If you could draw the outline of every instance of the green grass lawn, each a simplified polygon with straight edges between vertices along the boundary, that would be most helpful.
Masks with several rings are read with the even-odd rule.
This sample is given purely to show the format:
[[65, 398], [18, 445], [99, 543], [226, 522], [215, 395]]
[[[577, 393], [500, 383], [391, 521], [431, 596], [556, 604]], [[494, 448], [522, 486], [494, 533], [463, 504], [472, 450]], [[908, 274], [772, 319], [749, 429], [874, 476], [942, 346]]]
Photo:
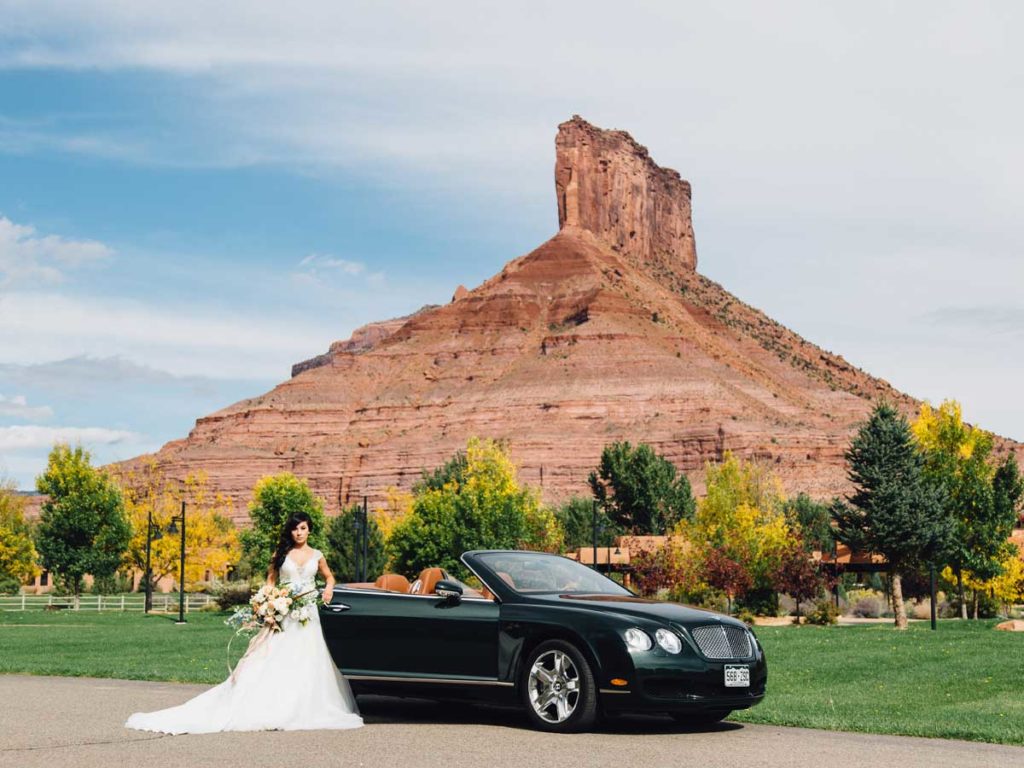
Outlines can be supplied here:
[[[233, 631], [223, 623], [226, 615], [214, 613], [188, 613], [186, 625], [175, 625], [177, 615], [107, 612], [68, 611], [50, 612], [36, 610], [23, 612], [0, 611], [0, 673], [101, 677], [203, 683], [221, 682], [227, 675], [227, 646]], [[247, 646], [247, 638], [239, 637], [231, 643], [231, 664], [235, 663]]]
[[993, 621], [970, 622], [942, 621], [934, 632], [927, 623], [915, 623], [905, 632], [894, 631], [890, 624], [843, 627], [761, 627], [756, 630], [769, 662], [768, 695], [759, 706], [733, 715], [737, 721], [840, 730], [962, 739], [1024, 745], [1024, 634], [995, 631]]
[[[738, 721], [828, 729], [965, 739], [1024, 745], [1024, 634], [993, 631], [991, 621], [971, 622], [943, 621], [935, 633], [921, 623], [900, 634], [887, 625], [863, 625], [852, 627], [763, 627], [756, 630], [770, 661], [768, 694], [763, 704], [732, 716]], [[227, 676], [225, 649], [231, 632], [219, 614], [191, 613], [185, 626], [175, 626], [174, 616], [110, 613], [26, 611], [0, 613], [0, 672], [217, 683]], [[244, 650], [245, 639], [240, 637], [232, 646], [232, 664]]]

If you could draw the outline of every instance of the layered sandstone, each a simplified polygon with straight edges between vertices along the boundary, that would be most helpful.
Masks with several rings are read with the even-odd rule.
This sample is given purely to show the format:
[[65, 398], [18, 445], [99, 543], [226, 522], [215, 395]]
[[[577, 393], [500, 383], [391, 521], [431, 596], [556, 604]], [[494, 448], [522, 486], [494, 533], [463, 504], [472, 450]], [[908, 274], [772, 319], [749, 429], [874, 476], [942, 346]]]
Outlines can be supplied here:
[[606, 444], [616, 440], [646, 441], [690, 475], [699, 492], [703, 466], [730, 451], [771, 464], [788, 489], [826, 498], [847, 489], [843, 453], [854, 430], [880, 396], [911, 410], [916, 402], [835, 355], [815, 346], [696, 273], [688, 184], [673, 171], [659, 168], [627, 133], [599, 130], [576, 117], [560, 127], [557, 139], [556, 187], [561, 228], [556, 236], [473, 290], [458, 289], [450, 304], [363, 328], [316, 359], [296, 366], [295, 375], [269, 392], [199, 419], [188, 437], [168, 444], [155, 456], [171, 477], [203, 469], [217, 490], [235, 497], [240, 519], [255, 481], [264, 474], [288, 471], [307, 478], [331, 511], [367, 496], [374, 505], [390, 486], [409, 488], [424, 470], [441, 464], [474, 435], [506, 440], [522, 477], [551, 502], [586, 491], [586, 478]]
[[625, 132], [600, 130], [575, 115], [572, 120], [562, 124], [557, 135], [555, 177], [560, 229], [580, 228], [593, 234], [632, 264], [641, 268], [655, 265], [662, 268], [696, 270], [696, 254], [691, 217], [691, 187], [676, 171], [656, 165], [646, 149]]

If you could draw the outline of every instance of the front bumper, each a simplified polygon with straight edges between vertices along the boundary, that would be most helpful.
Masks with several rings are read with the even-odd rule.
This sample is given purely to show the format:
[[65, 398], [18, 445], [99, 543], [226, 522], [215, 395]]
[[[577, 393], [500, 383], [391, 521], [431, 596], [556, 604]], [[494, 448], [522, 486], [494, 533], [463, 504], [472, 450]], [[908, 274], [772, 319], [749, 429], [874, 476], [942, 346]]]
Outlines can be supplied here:
[[[610, 680], [601, 681], [599, 688], [600, 703], [606, 711], [619, 712], [631, 711], [690, 712], [746, 709], [759, 703], [765, 697], [767, 678], [767, 666], [763, 652], [758, 644], [752, 658], [723, 661], [705, 659], [686, 643], [681, 654], [669, 654], [656, 646], [648, 651], [633, 651], [629, 653], [632, 669], [616, 675], [606, 675]], [[725, 687], [725, 666], [743, 665], [750, 670], [750, 687]], [[627, 685], [618, 687], [609, 684], [612, 677], [626, 680]]]

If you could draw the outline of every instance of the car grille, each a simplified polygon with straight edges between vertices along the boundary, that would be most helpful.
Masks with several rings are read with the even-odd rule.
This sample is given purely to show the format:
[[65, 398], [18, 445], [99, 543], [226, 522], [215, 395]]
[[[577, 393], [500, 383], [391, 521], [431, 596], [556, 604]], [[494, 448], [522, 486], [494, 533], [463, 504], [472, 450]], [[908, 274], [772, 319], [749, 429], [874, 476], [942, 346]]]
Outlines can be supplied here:
[[729, 659], [748, 658], [752, 655], [752, 651], [749, 633], [744, 629], [732, 626], [716, 625], [695, 627], [691, 633], [701, 652], [706, 657], [712, 659]]

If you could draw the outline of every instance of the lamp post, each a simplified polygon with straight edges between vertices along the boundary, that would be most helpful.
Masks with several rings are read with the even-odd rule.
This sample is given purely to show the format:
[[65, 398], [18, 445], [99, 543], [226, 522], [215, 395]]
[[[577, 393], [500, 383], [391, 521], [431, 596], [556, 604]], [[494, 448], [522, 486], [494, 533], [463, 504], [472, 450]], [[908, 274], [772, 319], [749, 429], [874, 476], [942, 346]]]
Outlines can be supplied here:
[[185, 624], [184, 611], [185, 561], [185, 556], [186, 514], [185, 516], [186, 503], [184, 499], [181, 502], [181, 510], [180, 515], [172, 517], [168, 531], [171, 534], [178, 533], [176, 523], [180, 521], [181, 525], [180, 533], [181, 537], [180, 560], [179, 585], [179, 619], [174, 623], [179, 624]]
[[151, 555], [152, 541], [162, 539], [162, 533], [159, 526], [154, 526], [152, 519], [152, 509], [150, 508], [147, 513], [146, 563], [144, 576], [145, 582], [145, 592], [144, 613], [150, 612], [152, 608], [152, 582]]

